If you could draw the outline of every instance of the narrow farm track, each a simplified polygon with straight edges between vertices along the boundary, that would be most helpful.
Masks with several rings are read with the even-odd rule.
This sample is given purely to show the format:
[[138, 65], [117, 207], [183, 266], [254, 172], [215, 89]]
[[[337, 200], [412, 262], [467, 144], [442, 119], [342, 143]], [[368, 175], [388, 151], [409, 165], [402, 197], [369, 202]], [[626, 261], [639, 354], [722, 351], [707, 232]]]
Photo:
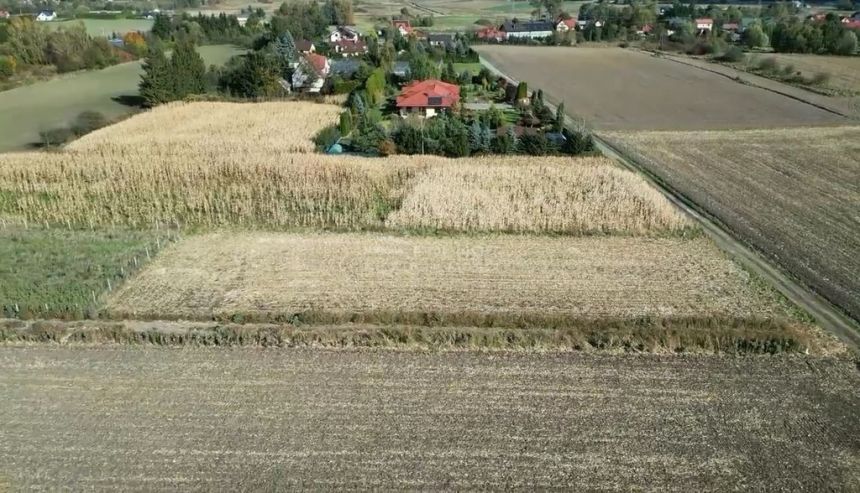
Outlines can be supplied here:
[[530, 490], [550, 488], [628, 491], [641, 488], [665, 491], [858, 491], [860, 485], [860, 374], [852, 360], [797, 357], [699, 357], [558, 353], [400, 352], [388, 351], [129, 348], [125, 347], [65, 348], [0, 348], [0, 489], [157, 491], [325, 489], [434, 490]]
[[[598, 135], [594, 134], [595, 143], [603, 153], [644, 177], [648, 182], [659, 190], [674, 204], [699, 223], [708, 236], [712, 238], [718, 247], [747, 268], [759, 275], [791, 301], [811, 315], [819, 326], [835, 335], [854, 348], [860, 348], [860, 326], [837, 307], [767, 260], [759, 253], [734, 236], [703, 207], [689, 199], [660, 179], [630, 156]], [[517, 84], [515, 79], [502, 72], [482, 57], [479, 61], [493, 72]], [[564, 116], [568, 125], [575, 125], [581, 123], [568, 115]], [[553, 95], [547, 95], [548, 105], [554, 110]]]

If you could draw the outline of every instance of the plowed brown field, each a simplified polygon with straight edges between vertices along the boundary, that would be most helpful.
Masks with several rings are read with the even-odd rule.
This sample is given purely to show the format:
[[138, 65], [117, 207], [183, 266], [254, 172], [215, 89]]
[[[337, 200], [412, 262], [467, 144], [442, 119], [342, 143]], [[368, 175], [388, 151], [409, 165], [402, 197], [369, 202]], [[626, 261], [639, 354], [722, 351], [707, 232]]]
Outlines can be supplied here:
[[854, 317], [860, 320], [860, 127], [728, 132], [685, 132], [619, 133], [610, 135], [611, 140], [622, 142], [628, 151], [639, 156], [641, 163], [670, 185], [705, 208], [735, 233]]
[[0, 348], [0, 488], [54, 490], [260, 491], [305, 489], [416, 490], [540, 490], [554, 487], [568, 490], [753, 491], [860, 491], [860, 374], [851, 361], [797, 357], [663, 357], [572, 354], [436, 353], [304, 350], [102, 349]]
[[755, 128], [847, 123], [849, 120], [809, 105], [769, 91], [742, 84], [713, 73], [639, 52], [617, 48], [583, 48], [504, 46], [476, 46], [477, 51], [497, 69], [518, 80], [528, 81], [530, 89], [543, 89], [553, 102], [564, 101], [568, 113], [583, 118], [598, 129], [617, 130], [678, 130]]

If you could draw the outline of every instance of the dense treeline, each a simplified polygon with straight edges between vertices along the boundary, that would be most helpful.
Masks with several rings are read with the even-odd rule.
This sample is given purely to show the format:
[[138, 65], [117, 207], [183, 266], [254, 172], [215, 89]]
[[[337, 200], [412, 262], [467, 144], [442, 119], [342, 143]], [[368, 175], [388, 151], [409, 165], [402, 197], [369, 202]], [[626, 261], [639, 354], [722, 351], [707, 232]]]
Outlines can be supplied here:
[[52, 68], [61, 73], [84, 69], [96, 69], [105, 67], [134, 58], [134, 50], [123, 50], [111, 45], [106, 38], [95, 38], [88, 35], [83, 25], [76, 25], [50, 30], [44, 25], [29, 17], [22, 16], [13, 18], [6, 22], [0, 22], [0, 80], [9, 79], [19, 72], [24, 73], [42, 68]]
[[150, 49], [143, 66], [144, 73], [139, 88], [141, 96], [147, 106], [153, 106], [164, 103], [183, 99], [190, 95], [201, 94], [206, 91], [206, 69], [204, 61], [198, 53], [192, 40], [188, 38], [176, 42], [171, 56], [167, 58], [160, 44], [154, 43]]

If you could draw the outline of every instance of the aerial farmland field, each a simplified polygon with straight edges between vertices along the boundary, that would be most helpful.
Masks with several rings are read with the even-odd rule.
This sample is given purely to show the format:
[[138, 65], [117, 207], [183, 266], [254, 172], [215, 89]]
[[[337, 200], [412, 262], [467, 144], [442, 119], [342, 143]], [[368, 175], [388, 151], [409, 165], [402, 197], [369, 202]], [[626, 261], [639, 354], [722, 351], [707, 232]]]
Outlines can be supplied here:
[[860, 162], [860, 127], [776, 130], [754, 130], [739, 132], [667, 132], [610, 134], [610, 138], [642, 158], [642, 163], [668, 183], [706, 208], [734, 232], [856, 318], [860, 318]]
[[618, 48], [586, 48], [499, 46], [486, 45], [474, 48], [494, 67], [515, 79], [527, 81], [532, 89], [543, 89], [554, 103], [564, 101], [569, 114], [581, 118], [599, 130], [697, 130], [847, 124], [850, 120], [809, 105], [763, 89], [741, 84], [716, 74], [644, 53]]
[[852, 361], [825, 358], [614, 355], [577, 353], [424, 352], [303, 350], [126, 348], [102, 347], [0, 347], [0, 487], [12, 490], [77, 488], [123, 490], [235, 490], [256, 491], [305, 489], [456, 490], [488, 489], [532, 491], [550, 488], [634, 491], [644, 485], [662, 491], [727, 491], [741, 486], [756, 491], [856, 491], [860, 486], [860, 375]]

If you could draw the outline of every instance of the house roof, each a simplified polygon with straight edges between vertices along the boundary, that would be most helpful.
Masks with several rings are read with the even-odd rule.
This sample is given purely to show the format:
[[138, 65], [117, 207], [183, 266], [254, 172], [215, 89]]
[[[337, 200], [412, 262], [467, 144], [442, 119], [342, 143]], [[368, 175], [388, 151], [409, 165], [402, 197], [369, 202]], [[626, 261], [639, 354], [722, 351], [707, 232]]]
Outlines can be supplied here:
[[506, 32], [535, 32], [554, 31], [556, 24], [548, 21], [519, 21], [517, 18], [512, 20], [506, 20], [502, 26], [501, 29]]
[[44, 14], [48, 16], [50, 16], [54, 15], [54, 11], [52, 10], [41, 10], [39, 13], [39, 15]]
[[328, 59], [324, 56], [317, 54], [313, 53], [309, 53], [303, 56], [307, 60], [310, 66], [320, 75], [326, 75], [327, 71], [327, 65]]
[[397, 108], [423, 107], [431, 107], [446, 108], [451, 107], [459, 101], [460, 88], [456, 85], [447, 83], [434, 79], [413, 82], [406, 86], [401, 90], [401, 94], [397, 97]]
[[406, 33], [411, 33], [412, 31], [412, 27], [410, 21], [406, 20], [393, 20], [392, 23], [393, 27], [398, 29], [402, 28]]
[[844, 27], [848, 29], [860, 29], [860, 19], [856, 20], [853, 20], [843, 24]]
[[695, 19], [695, 24], [713, 24], [713, 22], [714, 22], [712, 18], [699, 18]]
[[432, 42], [434, 41], [443, 42], [453, 42], [456, 38], [455, 34], [451, 33], [430, 33], [428, 36], [428, 40]]
[[335, 47], [339, 48], [339, 52], [344, 53], [363, 53], [367, 51], [367, 46], [365, 42], [361, 40], [351, 41], [341, 40], [333, 43]]
[[479, 38], [504, 37], [504, 32], [498, 28], [493, 26], [485, 27], [478, 30], [476, 34]]
[[303, 52], [311, 51], [314, 47], [313, 43], [308, 40], [301, 39], [295, 41], [295, 46], [298, 51]]
[[565, 19], [560, 19], [556, 25], [564, 24], [566, 26], [571, 29], [576, 27], [577, 23], [577, 18], [575, 17], [571, 17], [573, 18]]

